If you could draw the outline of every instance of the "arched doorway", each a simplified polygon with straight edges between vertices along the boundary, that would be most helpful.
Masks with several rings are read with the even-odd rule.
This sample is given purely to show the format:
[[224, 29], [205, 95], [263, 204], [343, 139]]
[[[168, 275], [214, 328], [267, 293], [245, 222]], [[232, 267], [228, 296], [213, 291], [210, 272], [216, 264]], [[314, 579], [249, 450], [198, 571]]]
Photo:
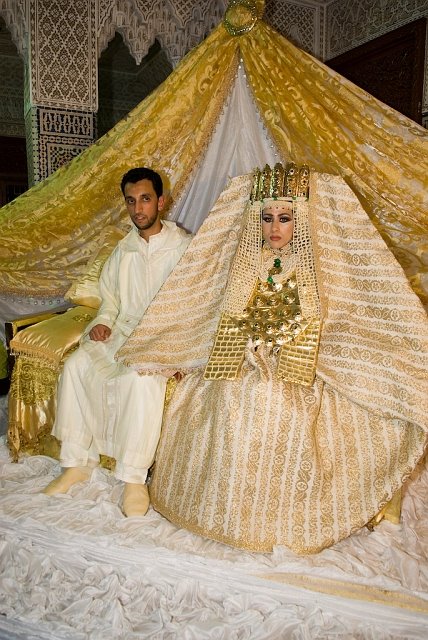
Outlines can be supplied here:
[[127, 48], [120, 34], [116, 33], [115, 37], [110, 42], [107, 48], [100, 56], [98, 66], [98, 79], [99, 107], [97, 117], [98, 138], [102, 136], [123, 118], [161, 83], [173, 70], [172, 66], [157, 39], [141, 62], [138, 66]]

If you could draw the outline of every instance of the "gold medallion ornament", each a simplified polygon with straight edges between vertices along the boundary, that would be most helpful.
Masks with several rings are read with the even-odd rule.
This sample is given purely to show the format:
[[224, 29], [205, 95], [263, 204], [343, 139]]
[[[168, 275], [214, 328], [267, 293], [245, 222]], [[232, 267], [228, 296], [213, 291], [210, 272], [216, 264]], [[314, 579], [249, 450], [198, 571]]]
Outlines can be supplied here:
[[259, 19], [263, 14], [264, 6], [264, 2], [247, 0], [230, 0], [228, 7], [226, 10], [223, 22], [225, 28], [231, 36], [239, 36], [249, 32], [253, 29]]
[[[255, 172], [250, 201], [246, 214], [247, 218], [231, 270], [222, 308], [222, 314], [211, 354], [205, 370], [205, 379], [235, 379], [239, 374], [247, 345], [256, 350], [263, 347], [269, 355], [277, 358], [277, 376], [285, 381], [306, 385], [313, 384], [320, 334], [320, 309], [312, 247], [308, 223], [309, 168], [305, 165], [298, 167], [293, 163], [288, 163], [285, 167], [279, 163], [272, 168], [268, 166]], [[292, 204], [294, 227], [292, 242], [281, 249], [274, 249], [262, 245], [261, 216], [263, 209], [278, 201], [285, 201]]]

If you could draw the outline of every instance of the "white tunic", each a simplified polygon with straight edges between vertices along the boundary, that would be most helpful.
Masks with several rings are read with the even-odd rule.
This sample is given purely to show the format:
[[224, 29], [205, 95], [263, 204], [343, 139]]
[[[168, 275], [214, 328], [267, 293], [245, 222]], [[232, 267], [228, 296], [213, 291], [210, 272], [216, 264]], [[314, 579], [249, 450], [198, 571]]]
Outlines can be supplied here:
[[[138, 323], [148, 306], [187, 247], [191, 237], [171, 222], [164, 220], [162, 230], [147, 242], [134, 229], [119, 243], [104, 266], [100, 279], [102, 303], [96, 318], [89, 325], [78, 350], [67, 359], [59, 381], [57, 410], [53, 433], [62, 442], [61, 461], [64, 467], [85, 465], [103, 453], [116, 459], [116, 476], [127, 482], [144, 482], [148, 469], [153, 461], [160, 432], [166, 381], [164, 375], [141, 376], [113, 359], [116, 353]], [[93, 341], [88, 336], [90, 329], [97, 324], [104, 324], [112, 329], [111, 336], [104, 342]]]

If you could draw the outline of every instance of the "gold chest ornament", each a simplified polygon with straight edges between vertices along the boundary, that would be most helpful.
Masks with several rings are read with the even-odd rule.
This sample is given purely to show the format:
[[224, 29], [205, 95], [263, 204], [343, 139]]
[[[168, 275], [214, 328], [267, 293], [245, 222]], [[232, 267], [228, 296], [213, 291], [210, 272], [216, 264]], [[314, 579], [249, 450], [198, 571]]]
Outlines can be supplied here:
[[213, 349], [205, 371], [204, 379], [237, 379], [245, 354], [245, 349], [250, 339], [255, 350], [264, 344], [270, 353], [277, 356], [277, 376], [285, 381], [310, 386], [314, 380], [320, 333], [320, 318], [303, 318], [301, 310], [297, 282], [293, 271], [283, 282], [275, 281], [274, 277], [280, 268], [277, 258], [274, 263], [274, 273], [269, 273], [267, 281], [258, 280], [248, 305], [240, 315], [233, 316], [226, 314], [222, 315]]

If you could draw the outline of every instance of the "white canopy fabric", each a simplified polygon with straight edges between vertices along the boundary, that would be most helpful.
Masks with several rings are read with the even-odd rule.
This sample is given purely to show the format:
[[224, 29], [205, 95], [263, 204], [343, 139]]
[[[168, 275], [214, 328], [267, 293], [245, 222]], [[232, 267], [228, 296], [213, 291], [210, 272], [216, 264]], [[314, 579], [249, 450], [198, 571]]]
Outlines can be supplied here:
[[281, 160], [278, 152], [259, 116], [247, 82], [244, 68], [241, 62], [239, 66], [235, 81], [205, 155], [197, 166], [188, 190], [172, 209], [168, 217], [194, 233], [198, 229], [230, 178], [249, 173], [257, 167], [261, 168], [268, 164], [273, 165]]

